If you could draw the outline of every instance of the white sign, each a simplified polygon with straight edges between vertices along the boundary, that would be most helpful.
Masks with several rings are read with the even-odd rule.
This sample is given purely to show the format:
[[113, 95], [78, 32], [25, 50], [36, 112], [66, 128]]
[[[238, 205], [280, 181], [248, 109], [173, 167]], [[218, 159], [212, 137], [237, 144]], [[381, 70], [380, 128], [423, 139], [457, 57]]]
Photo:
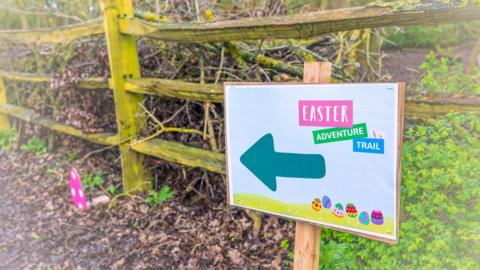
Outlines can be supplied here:
[[372, 84], [225, 84], [226, 138], [229, 204], [317, 224], [391, 243], [397, 242], [398, 235], [400, 150], [403, 118], [403, 84], [391, 83]]

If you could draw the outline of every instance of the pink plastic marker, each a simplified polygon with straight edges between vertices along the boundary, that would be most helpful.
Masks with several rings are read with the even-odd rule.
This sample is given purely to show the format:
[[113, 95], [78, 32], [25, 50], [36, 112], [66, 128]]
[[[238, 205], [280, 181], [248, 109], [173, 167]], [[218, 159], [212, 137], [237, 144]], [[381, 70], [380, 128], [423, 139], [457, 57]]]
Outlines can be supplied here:
[[78, 171], [74, 168], [72, 168], [70, 172], [70, 191], [72, 196], [72, 200], [74, 205], [77, 209], [83, 210], [87, 210], [87, 205], [83, 187]]

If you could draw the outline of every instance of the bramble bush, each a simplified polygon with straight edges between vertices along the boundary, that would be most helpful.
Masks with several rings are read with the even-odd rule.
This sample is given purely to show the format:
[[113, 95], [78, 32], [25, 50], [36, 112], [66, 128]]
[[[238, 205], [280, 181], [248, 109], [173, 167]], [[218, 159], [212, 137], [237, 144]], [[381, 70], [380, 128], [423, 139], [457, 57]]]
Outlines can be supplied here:
[[[447, 269], [480, 269], [480, 200], [480, 114], [459, 114], [455, 113], [409, 129], [405, 132], [401, 193], [401, 209], [399, 242], [395, 246], [326, 229], [322, 230], [321, 263], [320, 269]], [[341, 245], [341, 256], [336, 252]]]
[[480, 94], [480, 70], [476, 69], [472, 74], [465, 74], [463, 71], [463, 65], [459, 62], [453, 61], [446, 57], [442, 57], [438, 58], [433, 52], [426, 55], [426, 59], [419, 68], [422, 73], [421, 79], [416, 82], [415, 91], [420, 92], [424, 91], [434, 93], [453, 93], [476, 94]]

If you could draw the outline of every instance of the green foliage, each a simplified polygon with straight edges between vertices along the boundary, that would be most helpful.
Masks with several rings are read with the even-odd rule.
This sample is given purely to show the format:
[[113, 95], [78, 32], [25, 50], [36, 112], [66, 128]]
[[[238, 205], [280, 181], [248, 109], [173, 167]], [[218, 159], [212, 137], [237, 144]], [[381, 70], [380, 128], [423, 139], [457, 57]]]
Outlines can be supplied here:
[[112, 184], [110, 184], [107, 188], [107, 192], [111, 195], [115, 195], [119, 194], [119, 190]]
[[423, 74], [422, 78], [417, 82], [416, 91], [424, 91], [434, 93], [457, 93], [476, 94], [480, 94], [480, 70], [477, 69], [470, 75], [463, 73], [463, 64], [450, 60], [449, 58], [445, 57], [438, 58], [433, 52], [426, 55], [426, 60], [420, 67]]
[[338, 243], [334, 241], [330, 241], [327, 245], [324, 241], [321, 241], [321, 260], [320, 269], [325, 269], [329, 270], [334, 269], [352, 269], [356, 263], [356, 259], [355, 254], [348, 252], [349, 245], [342, 243]]
[[14, 140], [16, 136], [16, 131], [13, 129], [9, 129], [11, 130], [0, 130], [0, 150], [4, 150], [8, 151], [11, 147]]
[[[414, 127], [406, 131], [403, 152], [403, 163], [401, 195], [401, 217], [399, 243], [394, 246], [367, 239], [325, 229], [322, 233], [321, 262], [321, 269], [480, 269], [480, 262], [478, 258], [480, 243], [480, 228], [479, 224], [480, 208], [480, 177], [480, 116], [476, 114], [450, 114], [431, 123]], [[345, 265], [347, 261], [354, 261], [353, 265]]]
[[280, 244], [281, 247], [286, 250], [289, 250], [290, 246], [289, 240], [287, 239], [283, 239]]
[[37, 232], [33, 231], [32, 233], [31, 231], [31, 236], [33, 240], [40, 240], [41, 238], [39, 234]]
[[78, 150], [74, 149], [74, 150], [68, 153], [67, 156], [67, 162], [70, 163], [74, 161], [78, 158]]
[[21, 146], [21, 150], [27, 153], [34, 153], [38, 155], [42, 155], [47, 153], [47, 143], [42, 139], [36, 136], [32, 136], [27, 142], [27, 143]]
[[387, 28], [385, 37], [389, 42], [385, 42], [384, 47], [415, 48], [427, 48], [448, 47], [460, 45], [467, 41], [474, 40], [480, 36], [480, 22], [467, 22], [469, 23], [457, 24], [447, 24], [435, 26], [409, 26], [401, 28], [395, 27]]
[[280, 246], [288, 252], [286, 260], [283, 261], [283, 264], [284, 268], [290, 268], [291, 263], [292, 264], [294, 257], [294, 252], [292, 248], [288, 239], [283, 239], [280, 244]]
[[150, 191], [148, 197], [146, 198], [146, 202], [151, 206], [159, 205], [162, 204], [170, 199], [174, 197], [175, 193], [169, 186], [163, 185], [159, 192], [154, 191]]
[[103, 173], [102, 171], [98, 171], [93, 175], [89, 173], [82, 179], [82, 183], [84, 187], [86, 192], [93, 192], [100, 186], [105, 182], [103, 177]]
[[294, 257], [294, 252], [292, 249], [287, 255], [288, 260], [291, 262], [293, 261]]

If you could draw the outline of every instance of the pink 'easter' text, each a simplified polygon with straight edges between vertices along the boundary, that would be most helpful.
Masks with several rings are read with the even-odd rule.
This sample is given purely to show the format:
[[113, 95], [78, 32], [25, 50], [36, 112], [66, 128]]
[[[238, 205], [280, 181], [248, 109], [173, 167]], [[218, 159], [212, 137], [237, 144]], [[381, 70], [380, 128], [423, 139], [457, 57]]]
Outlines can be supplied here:
[[341, 100], [336, 101], [334, 100], [299, 100], [299, 126], [310, 126], [333, 127], [352, 127], [353, 123], [353, 101]]

